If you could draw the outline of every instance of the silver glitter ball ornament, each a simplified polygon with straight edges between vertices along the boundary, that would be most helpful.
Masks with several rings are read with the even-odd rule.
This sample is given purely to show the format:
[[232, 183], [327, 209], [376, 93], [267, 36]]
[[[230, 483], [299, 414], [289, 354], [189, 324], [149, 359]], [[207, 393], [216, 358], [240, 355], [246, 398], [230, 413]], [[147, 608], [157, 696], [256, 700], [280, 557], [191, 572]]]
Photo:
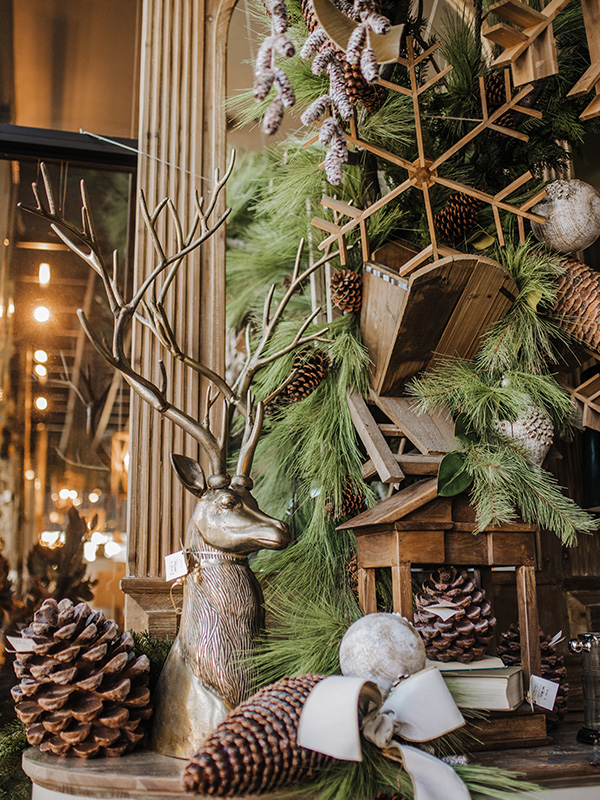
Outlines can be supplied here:
[[397, 613], [374, 613], [363, 616], [346, 631], [340, 646], [340, 663], [343, 675], [360, 677], [371, 680], [377, 684], [384, 695], [388, 693], [392, 686], [401, 678], [412, 674], [424, 668], [426, 663], [425, 647], [419, 634], [409, 621]]

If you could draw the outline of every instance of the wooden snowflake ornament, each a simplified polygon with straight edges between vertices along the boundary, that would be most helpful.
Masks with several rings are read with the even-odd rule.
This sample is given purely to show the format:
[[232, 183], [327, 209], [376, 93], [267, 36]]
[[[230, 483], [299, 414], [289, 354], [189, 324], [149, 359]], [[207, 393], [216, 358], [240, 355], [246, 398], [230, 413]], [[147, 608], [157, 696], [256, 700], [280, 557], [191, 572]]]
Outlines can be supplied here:
[[425, 150], [421, 109], [419, 103], [420, 97], [448, 74], [453, 66], [447, 66], [423, 84], [419, 86], [418, 67], [423, 61], [431, 57], [441, 44], [437, 43], [420, 54], [416, 54], [412, 40], [409, 36], [406, 41], [407, 58], [398, 57], [397, 61], [409, 71], [410, 88], [380, 78], [379, 85], [412, 98], [418, 158], [413, 162], [362, 139], [355, 117], [350, 120], [349, 131], [345, 134], [348, 147], [355, 146], [406, 170], [407, 176], [405, 180], [371, 205], [361, 210], [328, 197], [323, 197], [322, 204], [339, 214], [351, 217], [343, 225], [316, 217], [312, 224], [329, 234], [317, 247], [324, 250], [336, 241], [345, 257], [344, 236], [356, 227], [360, 227], [364, 261], [370, 258], [366, 228], [366, 219], [411, 188], [421, 191], [425, 205], [431, 244], [405, 266], [409, 271], [431, 257], [435, 259], [455, 252], [438, 244], [430, 191], [434, 185], [444, 186], [492, 206], [499, 244], [504, 245], [504, 238], [500, 218], [500, 211], [507, 211], [517, 216], [521, 241], [525, 239], [524, 218], [545, 224], [543, 218], [529, 210], [545, 196], [545, 189], [519, 206], [508, 203], [507, 198], [532, 178], [532, 173], [527, 171], [494, 195], [443, 177], [438, 171], [441, 166], [483, 132], [492, 130], [528, 142], [528, 137], [521, 132], [499, 125], [500, 118], [510, 110], [540, 118], [541, 112], [519, 104], [533, 90], [531, 85], [523, 87], [513, 96], [509, 73], [505, 70], [506, 102], [491, 112], [488, 108], [483, 76], [479, 79], [482, 108], [482, 117], [471, 131], [436, 158], [430, 158]]

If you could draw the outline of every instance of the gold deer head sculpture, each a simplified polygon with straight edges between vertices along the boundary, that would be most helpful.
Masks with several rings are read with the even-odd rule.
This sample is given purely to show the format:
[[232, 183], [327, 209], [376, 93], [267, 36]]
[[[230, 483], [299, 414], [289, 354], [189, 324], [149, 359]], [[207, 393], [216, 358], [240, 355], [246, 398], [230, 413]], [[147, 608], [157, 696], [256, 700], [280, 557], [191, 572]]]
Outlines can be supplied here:
[[[99, 248], [84, 181], [81, 186], [83, 228], [79, 229], [64, 219], [58, 212], [46, 167], [41, 166], [45, 199], [35, 182], [32, 187], [37, 206], [22, 208], [47, 220], [59, 238], [100, 276], [114, 323], [110, 344], [97, 334], [81, 309], [77, 312], [83, 329], [98, 353], [122, 375], [132, 389], [145, 401], [180, 428], [205, 450], [211, 470], [206, 478], [198, 461], [182, 455], [171, 455], [173, 466], [182, 484], [199, 499], [183, 541], [188, 565], [179, 631], [162, 672], [156, 692], [152, 747], [165, 754], [188, 759], [226, 714], [252, 692], [252, 677], [244, 660], [252, 650], [263, 624], [262, 591], [248, 564], [248, 555], [262, 548], [283, 549], [289, 542], [288, 526], [262, 512], [252, 494], [251, 469], [266, 406], [288, 385], [294, 373], [264, 400], [256, 403], [251, 386], [257, 372], [283, 355], [316, 340], [322, 340], [326, 329], [306, 333], [320, 309], [304, 319], [291, 343], [275, 353], [268, 346], [290, 298], [312, 272], [339, 253], [328, 253], [300, 274], [303, 242], [299, 247], [290, 286], [272, 314], [275, 285], [267, 294], [258, 342], [251, 347], [251, 333], [247, 332], [247, 358], [235, 383], [230, 386], [223, 377], [181, 350], [165, 310], [165, 296], [186, 256], [211, 237], [226, 220], [229, 209], [210, 222], [219, 197], [233, 168], [234, 158], [222, 179], [216, 172], [211, 201], [205, 209], [202, 197], [195, 195], [195, 213], [186, 233], [172, 201], [166, 197], [151, 213], [141, 191], [139, 209], [157, 256], [156, 265], [126, 301], [118, 280], [118, 256], [115, 251], [110, 271]], [[198, 421], [168, 400], [166, 372], [160, 363], [161, 381], [157, 384], [133, 367], [124, 347], [133, 319], [144, 325], [172, 356], [210, 382], [204, 418]], [[228, 430], [236, 413], [246, 420], [235, 477], [227, 475]], [[168, 255], [159, 234], [159, 221], [165, 212], [176, 233], [176, 252]], [[218, 434], [211, 430], [211, 409], [220, 397], [223, 406]]]

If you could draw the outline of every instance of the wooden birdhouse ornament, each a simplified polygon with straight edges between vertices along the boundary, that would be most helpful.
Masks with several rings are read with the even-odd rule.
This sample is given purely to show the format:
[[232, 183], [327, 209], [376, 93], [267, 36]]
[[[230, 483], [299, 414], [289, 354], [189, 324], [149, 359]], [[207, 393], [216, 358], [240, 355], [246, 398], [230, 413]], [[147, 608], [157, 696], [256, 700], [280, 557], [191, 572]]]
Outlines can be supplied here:
[[377, 612], [375, 570], [389, 567], [392, 579], [393, 609], [409, 619], [413, 620], [413, 603], [411, 569], [414, 565], [438, 565], [451, 564], [457, 567], [474, 567], [480, 569], [482, 585], [488, 597], [492, 597], [492, 567], [515, 566], [519, 624], [521, 632], [521, 656], [526, 687], [532, 674], [540, 674], [539, 628], [535, 576], [535, 526], [527, 524], [521, 520], [487, 529], [474, 535], [476, 528], [475, 511], [465, 494], [446, 499], [437, 495], [437, 482], [435, 478], [415, 483], [341, 525], [338, 530], [352, 529], [356, 537], [359, 601], [364, 614]]
[[558, 65], [556, 47], [552, 26], [552, 22], [567, 5], [570, 0], [552, 0], [546, 7], [539, 11], [519, 0], [501, 0], [490, 7], [489, 11], [512, 24], [501, 23], [482, 29], [482, 35], [490, 41], [505, 48], [492, 64], [492, 69], [510, 66], [514, 84], [518, 86], [558, 73]]

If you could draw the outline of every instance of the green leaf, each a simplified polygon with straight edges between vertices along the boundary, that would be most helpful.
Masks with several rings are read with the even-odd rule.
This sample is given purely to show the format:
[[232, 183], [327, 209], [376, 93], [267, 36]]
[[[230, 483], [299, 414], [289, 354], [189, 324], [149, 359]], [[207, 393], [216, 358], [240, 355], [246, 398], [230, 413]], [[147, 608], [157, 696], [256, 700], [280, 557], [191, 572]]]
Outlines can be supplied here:
[[470, 486], [472, 479], [465, 467], [466, 463], [466, 458], [464, 453], [455, 451], [447, 454], [441, 461], [438, 474], [438, 483], [437, 490], [439, 496], [449, 497], [457, 495], [464, 491]]
[[476, 235], [469, 243], [474, 249], [479, 250], [487, 249], [496, 243], [495, 238], [488, 233], [484, 232]]
[[471, 425], [466, 414], [458, 414], [455, 420], [454, 437], [464, 444], [470, 444], [478, 441], [478, 438]]

